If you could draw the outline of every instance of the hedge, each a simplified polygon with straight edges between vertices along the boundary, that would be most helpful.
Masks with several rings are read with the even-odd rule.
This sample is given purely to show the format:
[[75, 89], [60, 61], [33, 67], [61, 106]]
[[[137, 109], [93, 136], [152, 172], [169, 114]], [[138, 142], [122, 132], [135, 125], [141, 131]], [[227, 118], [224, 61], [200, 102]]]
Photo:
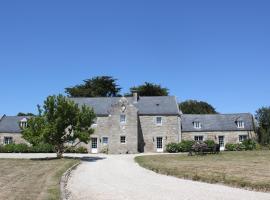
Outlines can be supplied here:
[[182, 142], [178, 143], [170, 143], [166, 145], [166, 151], [170, 153], [186, 152], [189, 152], [191, 150], [192, 146], [194, 143], [194, 141], [188, 140], [183, 140]]

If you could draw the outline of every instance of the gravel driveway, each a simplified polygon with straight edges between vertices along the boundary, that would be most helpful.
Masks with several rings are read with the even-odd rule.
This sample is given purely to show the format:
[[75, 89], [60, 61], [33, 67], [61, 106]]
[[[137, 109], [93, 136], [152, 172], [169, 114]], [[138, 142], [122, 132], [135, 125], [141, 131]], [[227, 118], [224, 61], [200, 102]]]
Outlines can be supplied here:
[[140, 167], [134, 161], [134, 155], [97, 155], [81, 163], [77, 169], [73, 171], [67, 185], [67, 189], [70, 194], [70, 199], [75, 200], [141, 200], [207, 200], [270, 200], [270, 193], [265, 193], [255, 192], [219, 185], [210, 184], [185, 180], [158, 174]]

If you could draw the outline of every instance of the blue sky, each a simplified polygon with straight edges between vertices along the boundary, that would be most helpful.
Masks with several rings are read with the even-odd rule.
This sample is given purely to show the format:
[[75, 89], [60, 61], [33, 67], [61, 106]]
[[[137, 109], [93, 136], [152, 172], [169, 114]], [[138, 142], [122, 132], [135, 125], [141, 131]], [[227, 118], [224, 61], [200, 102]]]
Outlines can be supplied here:
[[178, 100], [195, 99], [209, 102], [220, 112], [224, 113], [241, 112], [249, 112], [254, 113], [256, 109], [262, 106], [270, 105], [270, 1], [227, 0], [217, 1], [200, 0], [182, 1], [165, 0], [161, 1], [155, 0], [111, 1], [98, 0], [86, 1], [27, 1], [1, 0], [0, 5], [0, 78], [1, 83], [0, 108], [0, 113], [14, 115], [20, 112], [36, 112], [36, 105], [41, 104], [47, 95], [64, 93], [64, 88], [80, 83], [87, 78], [99, 75], [110, 75], [119, 79], [118, 83], [123, 87], [123, 93], [128, 91], [129, 87], [140, 84], [145, 81], [157, 83], [170, 89], [170, 94], [177, 96]]

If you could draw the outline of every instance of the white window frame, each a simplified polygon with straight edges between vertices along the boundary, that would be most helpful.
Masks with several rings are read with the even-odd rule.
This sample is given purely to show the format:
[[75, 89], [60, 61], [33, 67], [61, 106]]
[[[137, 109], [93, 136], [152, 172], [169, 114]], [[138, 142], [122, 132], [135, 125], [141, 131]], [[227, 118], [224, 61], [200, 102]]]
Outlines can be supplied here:
[[237, 128], [244, 128], [245, 126], [244, 121], [236, 121]]
[[[204, 141], [204, 136], [202, 135], [197, 135], [195, 136], [194, 137], [194, 141], [200, 141]], [[199, 139], [202, 138], [202, 140]], [[196, 139], [197, 137], [197, 140]]]
[[[248, 135], [239, 135], [239, 143], [241, 143], [246, 140], [248, 139]], [[245, 138], [245, 139], [244, 140], [244, 138]]]
[[[155, 122], [157, 126], [162, 126], [163, 122], [163, 120], [162, 116], [156, 116], [155, 118]], [[158, 118], [160, 118], [160, 123], [158, 123]]]
[[[120, 114], [120, 120], [119, 118], [120, 122], [121, 123], [126, 123], [126, 115], [124, 114]], [[124, 116], [124, 120], [122, 120], [123, 118], [122, 117]]]
[[[120, 136], [120, 143], [122, 144], [126, 144], [126, 136]], [[124, 138], [124, 140], [121, 139]]]
[[[104, 145], [108, 145], [109, 141], [109, 137], [105, 136], [103, 137], [102, 138], [102, 144]], [[107, 138], [107, 143], [104, 143], [104, 139]]]
[[12, 144], [13, 142], [13, 137], [9, 136], [5, 136], [4, 138], [4, 142], [5, 146], [7, 144]]
[[197, 121], [194, 121], [193, 123], [193, 127], [196, 129], [201, 129], [201, 122]]

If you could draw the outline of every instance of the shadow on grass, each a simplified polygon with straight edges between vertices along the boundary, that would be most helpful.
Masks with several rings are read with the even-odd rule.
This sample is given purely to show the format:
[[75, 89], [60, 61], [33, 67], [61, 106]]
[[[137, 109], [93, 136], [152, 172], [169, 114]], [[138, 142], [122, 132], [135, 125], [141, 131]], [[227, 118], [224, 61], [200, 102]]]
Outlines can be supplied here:
[[[95, 161], [106, 159], [105, 157], [94, 157], [86, 156], [80, 157], [64, 156], [63, 158], [66, 159], [71, 159], [84, 161], [89, 162], [97, 162]], [[61, 159], [61, 158], [53, 157], [47, 157], [43, 158], [31, 158], [30, 160], [38, 161], [53, 160]]]

